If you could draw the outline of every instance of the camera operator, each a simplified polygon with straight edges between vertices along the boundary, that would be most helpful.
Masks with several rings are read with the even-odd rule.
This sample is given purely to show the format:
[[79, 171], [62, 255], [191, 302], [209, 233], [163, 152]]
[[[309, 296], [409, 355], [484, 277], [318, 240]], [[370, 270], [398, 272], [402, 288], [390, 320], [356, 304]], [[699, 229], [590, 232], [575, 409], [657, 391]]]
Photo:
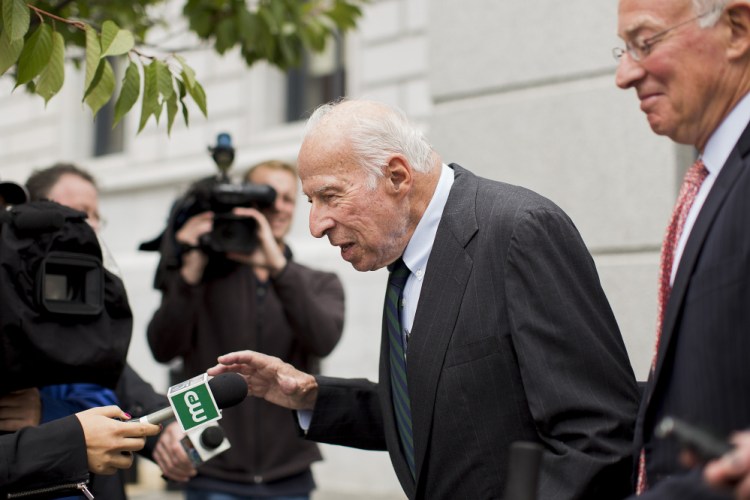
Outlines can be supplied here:
[[[22, 428], [55, 421], [90, 408], [114, 405], [119, 405], [135, 415], [141, 415], [163, 407], [167, 402], [165, 397], [156, 393], [148, 383], [142, 380], [132, 368], [126, 367], [115, 390], [91, 383], [71, 383], [24, 389], [0, 397], [0, 431], [16, 431]], [[87, 214], [87, 221], [97, 234], [103, 223], [99, 213], [98, 190], [94, 177], [87, 171], [73, 164], [59, 163], [47, 168], [34, 171], [27, 181], [26, 188], [31, 201], [50, 200]], [[116, 500], [126, 498], [122, 478], [118, 476], [108, 477], [93, 476], [89, 487], [91, 493], [98, 497]], [[105, 266], [112, 270], [115, 265], [99, 238]], [[26, 200], [17, 200], [15, 204], [19, 204]]]
[[[127, 420], [131, 416], [114, 406], [109, 406], [81, 411], [75, 414], [71, 411], [64, 417], [43, 425], [39, 425], [42, 418], [42, 404], [39, 390], [35, 387], [12, 392], [0, 397], [0, 476], [0, 495], [4, 497], [12, 492], [36, 499], [36, 492], [45, 491], [45, 498], [55, 495], [88, 493], [90, 480], [89, 471], [99, 474], [113, 474], [118, 469], [130, 467], [133, 460], [131, 452], [144, 447], [145, 437], [157, 434], [160, 427], [147, 424], [136, 424], [119, 422], [113, 419]], [[27, 194], [24, 188], [14, 183], [0, 182], [0, 210], [4, 210], [7, 205], [17, 205], [27, 202]]]
[[[209, 250], [201, 243], [214, 227], [214, 212], [205, 211], [189, 217], [181, 227], [172, 228], [175, 242], [182, 250], [180, 266], [157, 275], [157, 285], [163, 293], [161, 306], [155, 313], [148, 327], [148, 339], [154, 358], [163, 363], [182, 357], [183, 369], [180, 378], [188, 378], [215, 364], [218, 355], [240, 349], [255, 349], [286, 360], [299, 368], [316, 369], [319, 359], [332, 351], [341, 336], [344, 317], [344, 297], [342, 285], [334, 274], [314, 270], [295, 262], [284, 239], [290, 229], [298, 192], [296, 170], [291, 165], [278, 161], [267, 161], [251, 168], [244, 180], [254, 185], [269, 185], [278, 193], [273, 204], [267, 208], [235, 207], [231, 212], [236, 216], [251, 218], [257, 222], [257, 247], [250, 253], [234, 252], [218, 254]], [[224, 415], [222, 426], [232, 447], [194, 471], [179, 444], [180, 431], [176, 424], [167, 427], [153, 455], [170, 479], [186, 482], [187, 500], [236, 499], [257, 496], [272, 499], [307, 499], [315, 486], [310, 465], [322, 458], [315, 444], [299, 438], [295, 421], [288, 411], [254, 398], [245, 400], [235, 411]], [[162, 259], [170, 259], [177, 249], [171, 247], [168, 234], [162, 245]]]

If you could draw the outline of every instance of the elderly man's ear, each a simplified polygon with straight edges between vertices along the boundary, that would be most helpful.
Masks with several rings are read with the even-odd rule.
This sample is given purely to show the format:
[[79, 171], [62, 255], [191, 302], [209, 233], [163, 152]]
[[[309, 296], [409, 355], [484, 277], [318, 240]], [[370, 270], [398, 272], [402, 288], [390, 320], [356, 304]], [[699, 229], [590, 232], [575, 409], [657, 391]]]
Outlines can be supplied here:
[[731, 32], [730, 42], [728, 48], [728, 56], [732, 59], [745, 59], [750, 57], [750, 2], [744, 0], [730, 3], [725, 11]]
[[408, 192], [413, 183], [413, 171], [406, 158], [400, 155], [394, 155], [389, 161], [384, 173], [388, 183], [388, 187], [396, 194], [404, 194]]

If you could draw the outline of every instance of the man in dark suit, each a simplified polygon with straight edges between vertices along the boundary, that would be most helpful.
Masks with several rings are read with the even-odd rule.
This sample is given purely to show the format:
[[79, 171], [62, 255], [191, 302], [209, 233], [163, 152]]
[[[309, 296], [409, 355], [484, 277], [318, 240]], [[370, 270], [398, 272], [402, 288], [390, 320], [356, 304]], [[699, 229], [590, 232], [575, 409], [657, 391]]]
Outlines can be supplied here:
[[[299, 412], [308, 439], [368, 449], [387, 449], [402, 486], [409, 499], [497, 499], [503, 497], [511, 443], [522, 440], [540, 443], [545, 450], [539, 485], [539, 499], [619, 499], [629, 494], [631, 440], [637, 404], [637, 389], [621, 336], [600, 284], [593, 261], [572, 222], [559, 207], [527, 189], [483, 179], [457, 165], [446, 165], [402, 113], [385, 105], [364, 101], [344, 101], [323, 106], [312, 115], [298, 159], [303, 189], [311, 202], [310, 229], [315, 238], [325, 236], [357, 270], [370, 271], [398, 263], [390, 274], [381, 348], [379, 383], [309, 376], [274, 358], [248, 351], [221, 356], [212, 374], [232, 369], [246, 375], [250, 393]], [[397, 275], [406, 279], [401, 298], [394, 290]]]
[[750, 425], [750, 371], [747, 366], [750, 341], [750, 128], [750, 2], [743, 0], [670, 0], [658, 2], [647, 0], [619, 0], [618, 33], [625, 42], [625, 49], [614, 49], [619, 61], [615, 83], [623, 89], [634, 88], [653, 131], [679, 143], [693, 145], [699, 154], [695, 165], [688, 171], [662, 251], [660, 309], [657, 350], [636, 426], [636, 446], [639, 456], [639, 484], [645, 498], [726, 498], [703, 485], [700, 472], [681, 465], [679, 442], [655, 437], [655, 430], [665, 416], [676, 417], [724, 437]]

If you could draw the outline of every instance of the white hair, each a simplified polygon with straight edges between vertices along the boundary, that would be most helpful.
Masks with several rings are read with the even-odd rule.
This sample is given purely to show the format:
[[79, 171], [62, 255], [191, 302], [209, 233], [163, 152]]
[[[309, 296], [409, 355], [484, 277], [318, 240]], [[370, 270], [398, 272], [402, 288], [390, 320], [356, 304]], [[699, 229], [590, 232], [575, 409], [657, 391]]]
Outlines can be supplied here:
[[[318, 107], [308, 120], [305, 131], [305, 136], [312, 132], [326, 117], [336, 111], [338, 106], [343, 103], [361, 103], [368, 106], [363, 113], [356, 108], [349, 110], [346, 131], [348, 140], [359, 166], [369, 173], [367, 185], [368, 189], [374, 189], [377, 184], [378, 178], [383, 176], [388, 159], [395, 154], [403, 155], [415, 171], [428, 173], [433, 167], [433, 149], [420, 130], [415, 127], [400, 109], [380, 103], [369, 101], [358, 101], [341, 99]], [[381, 111], [376, 113], [369, 112], [373, 107]]]
[[710, 13], [699, 20], [699, 24], [702, 28], [713, 27], [720, 17], [722, 12], [729, 2], [729, 0], [692, 0], [694, 12], [698, 15], [705, 13]]

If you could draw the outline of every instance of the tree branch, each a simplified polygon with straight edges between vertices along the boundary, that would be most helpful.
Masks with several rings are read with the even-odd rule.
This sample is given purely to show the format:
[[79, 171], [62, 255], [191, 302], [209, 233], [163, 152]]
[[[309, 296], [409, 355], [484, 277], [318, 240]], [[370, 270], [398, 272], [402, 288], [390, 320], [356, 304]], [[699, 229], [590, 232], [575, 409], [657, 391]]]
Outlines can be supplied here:
[[61, 22], [68, 24], [77, 28], [85, 31], [85, 24], [79, 21], [75, 21], [63, 18], [41, 9], [37, 7], [27, 3], [27, 7], [34, 11], [37, 15], [41, 17], [43, 15]]

